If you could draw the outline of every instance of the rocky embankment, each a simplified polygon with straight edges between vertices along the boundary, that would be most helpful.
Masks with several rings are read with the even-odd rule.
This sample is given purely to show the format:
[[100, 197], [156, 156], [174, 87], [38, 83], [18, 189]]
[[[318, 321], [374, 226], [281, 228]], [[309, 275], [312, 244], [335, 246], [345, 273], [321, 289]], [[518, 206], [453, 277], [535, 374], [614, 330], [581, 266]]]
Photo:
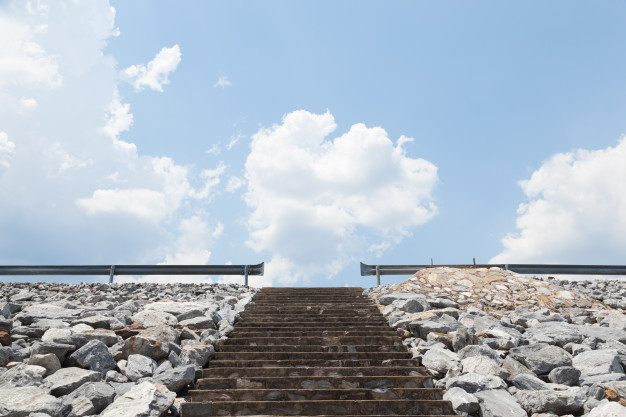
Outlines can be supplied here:
[[0, 283], [0, 417], [78, 417], [94, 415], [117, 417], [144, 415], [176, 415], [197, 370], [201, 369], [233, 328], [234, 322], [254, 296], [255, 290], [243, 286], [215, 284], [181, 284], [169, 285], [147, 284], [84, 284]]
[[377, 286], [364, 292], [379, 302], [381, 310], [409, 348], [434, 377], [435, 385], [446, 389], [444, 399], [450, 400], [459, 415], [493, 417], [559, 416], [626, 417], [626, 314], [626, 281], [607, 280], [571, 282], [522, 276], [499, 269], [474, 269], [432, 268], [420, 272], [401, 284]]

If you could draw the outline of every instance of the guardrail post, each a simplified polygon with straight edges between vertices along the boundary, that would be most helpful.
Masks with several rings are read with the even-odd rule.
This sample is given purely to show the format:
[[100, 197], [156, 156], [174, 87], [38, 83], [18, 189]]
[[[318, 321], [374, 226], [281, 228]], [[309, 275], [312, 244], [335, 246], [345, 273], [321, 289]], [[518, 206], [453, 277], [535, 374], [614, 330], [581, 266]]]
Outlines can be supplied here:
[[113, 283], [115, 272], [115, 265], [111, 265], [110, 269], [109, 282], [109, 283]]
[[378, 265], [376, 265], [376, 272], [377, 282], [377, 286], [381, 285], [380, 284], [380, 266]]
[[248, 286], [248, 265], [245, 265], [244, 268], [245, 282], [245, 286]]

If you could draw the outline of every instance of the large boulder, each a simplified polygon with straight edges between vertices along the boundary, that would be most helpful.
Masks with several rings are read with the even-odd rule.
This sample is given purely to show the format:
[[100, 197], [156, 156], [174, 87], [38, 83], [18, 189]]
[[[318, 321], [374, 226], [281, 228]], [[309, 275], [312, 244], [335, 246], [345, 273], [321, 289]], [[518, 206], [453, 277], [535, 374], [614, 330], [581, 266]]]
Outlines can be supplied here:
[[167, 370], [167, 371], [154, 375], [152, 379], [155, 383], [159, 383], [167, 387], [171, 391], [178, 392], [194, 381], [195, 377], [195, 371], [196, 367], [193, 365], [187, 365]]
[[21, 363], [16, 366], [3, 373], [0, 377], [0, 388], [9, 388], [39, 385], [47, 371], [44, 367], [35, 365], [30, 365], [23, 363]]
[[431, 348], [422, 357], [422, 365], [426, 367], [427, 369], [436, 371], [440, 374], [445, 374], [447, 370], [459, 364], [459, 359], [457, 354], [446, 349], [436, 348]]
[[553, 368], [572, 365], [572, 359], [570, 354], [562, 348], [543, 343], [534, 344], [510, 349], [509, 356], [525, 365], [529, 369], [538, 375], [543, 375], [548, 374]]
[[540, 413], [554, 413], [558, 415], [573, 414], [579, 414], [582, 410], [586, 398], [583, 391], [578, 388], [565, 391], [541, 390], [540, 391], [530, 390], [520, 390], [516, 392], [514, 396], [520, 404], [529, 414]]
[[179, 323], [174, 315], [161, 311], [154, 310], [152, 311], [148, 310], [144, 310], [132, 316], [131, 318], [133, 322], [141, 325], [146, 328], [150, 327], [163, 326], [174, 326]]
[[469, 373], [449, 378], [446, 382], [446, 389], [450, 389], [456, 387], [458, 387], [470, 393], [475, 393], [481, 391], [490, 390], [507, 389], [507, 384], [501, 378], [494, 376], [475, 374]]
[[154, 372], [158, 366], [157, 362], [153, 359], [143, 355], [133, 354], [129, 355], [126, 367], [126, 371], [125, 373], [129, 380], [133, 381], [137, 381], [142, 378], [152, 376]]
[[528, 416], [526, 412], [509, 392], [505, 389], [496, 389], [477, 392], [474, 395], [479, 399], [480, 415], [483, 417], [526, 417]]
[[123, 352], [126, 357], [131, 354], [140, 354], [156, 360], [162, 359], [168, 357], [170, 350], [170, 343], [177, 343], [179, 339], [179, 334], [173, 329], [167, 326], [155, 327], [143, 330], [136, 335], [129, 338], [124, 342]]
[[591, 337], [595, 337], [601, 342], [605, 342], [615, 340], [626, 344], [626, 330], [604, 327], [580, 325], [571, 324], [560, 322], [543, 322], [526, 330], [525, 337], [532, 341], [543, 342], [563, 347], [568, 343], [580, 343], [585, 339]]
[[119, 397], [102, 412], [99, 417], [135, 417], [139, 416], [146, 417], [159, 417], [166, 413], [168, 409], [172, 406], [176, 397], [175, 393], [168, 390], [164, 385], [147, 382], [143, 382], [131, 388], [128, 392]]
[[116, 363], [113, 357], [104, 343], [98, 340], [92, 340], [69, 356], [68, 360], [69, 366], [76, 366], [105, 374], [106, 372], [115, 368], [116, 367]]
[[616, 350], [608, 349], [606, 350], [601, 350], [587, 351], [574, 356], [572, 366], [579, 370], [583, 376], [591, 376], [615, 373], [625, 373], [620, 362], [618, 353]]
[[57, 371], [43, 380], [42, 388], [47, 390], [50, 394], [57, 396], [62, 396], [70, 393], [82, 385], [88, 382], [94, 382], [99, 380], [101, 376], [98, 372], [91, 371], [74, 367], [64, 368]]
[[7, 417], [27, 417], [32, 414], [37, 413], [44, 413], [52, 417], [59, 417], [58, 411], [62, 402], [39, 387], [27, 386], [29, 387], [22, 387], [6, 389], [0, 389], [0, 416]]
[[443, 397], [443, 400], [450, 401], [454, 410], [458, 413], [463, 413], [468, 414], [476, 412], [479, 410], [479, 403], [478, 399], [475, 395], [468, 393], [462, 389], [458, 387], [454, 387], [447, 391], [446, 392]]

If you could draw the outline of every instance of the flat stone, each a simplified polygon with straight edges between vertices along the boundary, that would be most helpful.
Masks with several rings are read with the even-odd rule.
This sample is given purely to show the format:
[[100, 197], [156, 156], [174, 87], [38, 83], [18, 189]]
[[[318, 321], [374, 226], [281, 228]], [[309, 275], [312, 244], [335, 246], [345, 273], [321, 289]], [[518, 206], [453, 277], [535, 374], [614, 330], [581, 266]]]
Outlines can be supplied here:
[[47, 389], [49, 393], [55, 396], [62, 396], [70, 393], [82, 385], [88, 382], [94, 382], [99, 380], [101, 376], [98, 372], [91, 371], [74, 367], [60, 369], [53, 374], [45, 378], [43, 382], [42, 388]]
[[143, 330], [138, 334], [125, 340], [123, 351], [126, 356], [132, 354], [141, 354], [156, 360], [168, 357], [170, 350], [170, 343], [176, 343], [179, 337], [178, 333], [172, 328], [164, 326], [160, 328], [152, 328]]
[[98, 340], [92, 340], [72, 354], [68, 359], [68, 363], [72, 366], [77, 366], [104, 374], [109, 370], [116, 368], [116, 363], [113, 357], [104, 343]]
[[215, 322], [209, 317], [203, 316], [193, 318], [185, 320], [178, 323], [181, 326], [186, 326], [198, 329], [203, 329], [216, 328]]
[[[162, 301], [146, 304], [144, 307], [144, 311], [151, 310], [165, 312], [175, 316], [178, 316], [191, 311], [197, 310], [202, 312], [202, 315], [206, 311], [211, 307], [211, 303], [188, 302]], [[183, 320], [186, 319], [193, 317], [184, 317]]]
[[609, 349], [605, 350], [601, 350], [587, 351], [574, 356], [572, 366], [580, 371], [583, 376], [592, 376], [616, 373], [625, 373], [620, 363], [618, 352], [616, 350]]
[[537, 413], [546, 413], [551, 412], [558, 415], [573, 414], [577, 414], [582, 410], [585, 399], [584, 392], [574, 391], [554, 391], [550, 390], [540, 391], [536, 391], [518, 390], [514, 396], [523, 408], [530, 414]]
[[58, 343], [57, 339], [62, 338], [70, 337], [72, 334], [72, 330], [65, 328], [51, 328], [46, 330], [44, 334], [42, 335], [41, 340], [43, 342], [56, 342]]
[[158, 366], [157, 362], [153, 359], [143, 355], [133, 354], [129, 355], [126, 367], [126, 376], [132, 381], [137, 381], [142, 378], [152, 376], [154, 372]]
[[161, 311], [153, 310], [155, 311], [144, 310], [144, 311], [137, 313], [131, 317], [132, 321], [141, 325], [146, 328], [150, 327], [165, 326], [174, 326], [178, 324], [176, 317], [172, 314]]
[[626, 343], [626, 331], [623, 330], [605, 327], [578, 325], [559, 322], [547, 322], [545, 323], [540, 323], [526, 331], [525, 336], [527, 338], [556, 345], [561, 347], [570, 342], [581, 343], [585, 338], [594, 337], [603, 342], [614, 340], [618, 341], [622, 343]]
[[42, 389], [35, 387], [29, 386], [7, 389], [0, 389], [0, 415], [6, 417], [27, 417], [32, 414], [37, 413], [44, 413], [53, 417], [59, 417], [58, 410], [62, 402], [53, 396], [49, 395]]
[[504, 389], [494, 389], [496, 390], [491, 390], [476, 392], [474, 395], [478, 398], [481, 417], [526, 417], [528, 416], [526, 412], [509, 392]]
[[554, 368], [562, 366], [572, 366], [572, 359], [570, 354], [560, 347], [550, 345], [543, 343], [538, 343], [530, 345], [524, 346], [511, 349], [509, 353], [510, 357], [522, 363], [537, 375], [542, 375], [547, 374]]
[[546, 383], [535, 376], [528, 374], [520, 374], [511, 379], [514, 386], [521, 390], [549, 390], [550, 388]]
[[164, 386], [160, 384], [153, 384], [149, 382], [142, 382], [132, 388], [127, 392], [118, 398], [101, 413], [99, 417], [135, 417], [139, 416], [150, 417], [160, 417], [171, 407], [177, 395], [170, 391]]
[[492, 359], [498, 363], [499, 365], [503, 363], [499, 353], [487, 346], [483, 345], [469, 345], [457, 352], [461, 360], [471, 357], [478, 356], [484, 356]]
[[447, 370], [459, 364], [459, 359], [457, 354], [446, 349], [434, 348], [427, 351], [422, 358], [422, 364], [428, 369], [433, 370], [441, 374], [445, 374]]
[[178, 392], [194, 381], [195, 377], [195, 365], [188, 365], [186, 366], [182, 366], [157, 374], [153, 378], [154, 382], [159, 383], [167, 387], [171, 391]]
[[443, 401], [450, 401], [454, 410], [458, 413], [466, 413], [468, 414], [477, 412], [479, 409], [479, 400], [475, 395], [468, 393], [462, 389], [458, 387], [454, 387], [449, 390], [447, 390], [443, 397]]
[[29, 365], [24, 363], [20, 363], [0, 375], [0, 388], [10, 388], [37, 385], [41, 383], [43, 378], [46, 373], [46, 369], [44, 367], [33, 365]]
[[86, 383], [75, 390], [64, 399], [64, 403], [73, 403], [73, 401], [79, 398], [86, 398], [93, 404], [95, 415], [101, 412], [112, 403], [116, 395], [115, 389], [109, 384], [105, 382], [93, 382], [89, 383]]
[[392, 293], [384, 295], [379, 298], [378, 303], [382, 305], [388, 305], [392, 303], [397, 300], [406, 300], [420, 298], [425, 300], [427, 297], [421, 294], [407, 293]]
[[33, 344], [33, 354], [39, 355], [43, 355], [51, 353], [57, 356], [60, 362], [63, 360], [68, 352], [75, 350], [75, 346], [70, 344], [59, 343], [53, 342], [41, 342]]
[[614, 402], [608, 402], [610, 403], [603, 404], [591, 410], [587, 416], [588, 417], [622, 417], [626, 416], [626, 408], [618, 403]]
[[92, 330], [86, 330], [76, 334], [83, 337], [89, 341], [94, 340], [98, 340], [104, 343], [107, 347], [111, 347], [117, 343], [121, 340], [115, 333], [115, 332], [111, 330], [97, 329]]
[[571, 386], [577, 385], [581, 375], [581, 371], [573, 367], [567, 366], [562, 367], [558, 367], [551, 370], [548, 376], [549, 380], [553, 383], [566, 385]]
[[496, 361], [489, 357], [485, 356], [474, 356], [466, 358], [461, 361], [463, 372], [468, 373], [472, 373], [486, 375], [494, 375], [504, 379], [510, 376], [509, 372], [500, 367]]
[[83, 417], [95, 414], [96, 412], [95, 408], [90, 400], [84, 397], [79, 397], [71, 402], [71, 411], [67, 417]]
[[494, 376], [475, 374], [468, 373], [460, 376], [449, 378], [446, 382], [446, 389], [457, 387], [461, 388], [467, 392], [471, 393], [475, 393], [479, 391], [490, 390], [506, 389], [507, 385], [501, 378]]
[[46, 354], [36, 354], [32, 355], [26, 362], [27, 364], [40, 366], [46, 368], [46, 374], [50, 374], [56, 371], [61, 368], [61, 364], [58, 357], [52, 353]]

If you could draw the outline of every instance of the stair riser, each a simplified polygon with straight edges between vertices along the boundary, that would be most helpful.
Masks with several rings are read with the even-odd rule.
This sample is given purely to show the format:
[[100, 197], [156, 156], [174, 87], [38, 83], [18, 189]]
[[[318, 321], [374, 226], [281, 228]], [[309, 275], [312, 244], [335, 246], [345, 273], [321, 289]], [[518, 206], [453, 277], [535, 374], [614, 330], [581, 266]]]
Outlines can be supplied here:
[[212, 368], [202, 370], [201, 378], [216, 378], [220, 377], [237, 378], [264, 377], [284, 377], [307, 376], [330, 376], [334, 377], [339, 376], [426, 376], [426, 368], [400, 367], [329, 367], [325, 368], [321, 367], [288, 367], [276, 368], [261, 367], [257, 368]]
[[412, 359], [412, 354], [408, 352], [358, 352], [354, 353], [346, 352], [337, 353], [327, 352], [216, 352], [213, 360], [277, 360], [318, 359], [335, 360], [350, 359], [354, 360], [363, 359], [378, 359], [382, 360], [389, 359]]
[[367, 367], [396, 366], [419, 367], [419, 361], [411, 359], [389, 359], [387, 360], [377, 359], [347, 360], [305, 359], [303, 360], [211, 360], [209, 363], [211, 367], [292, 367], [296, 366], [307, 367]]
[[399, 399], [412, 400], [440, 400], [442, 396], [440, 390], [426, 389], [390, 389], [382, 391], [378, 391], [367, 389], [358, 389], [340, 390], [324, 389], [306, 390], [302, 389], [292, 390], [278, 390], [241, 389], [237, 390], [190, 391], [191, 400], [196, 402], [207, 401], [299, 401], [322, 400], [350, 400], [354, 401], [371, 400], [395, 400]]
[[[407, 352], [407, 347], [401, 344], [395, 346], [391, 345], [327, 345], [284, 345], [262, 346], [229, 345], [227, 351], [235, 353], [238, 352], [307, 352], [330, 353], [354, 353], [377, 352]], [[226, 351], [225, 346], [220, 350]]]
[[429, 377], [412, 376], [408, 377], [384, 377], [380, 376], [360, 377], [322, 377], [310, 376], [308, 377], [287, 377], [283, 378], [271, 377], [258, 377], [233, 379], [227, 378], [205, 378], [197, 380], [197, 389], [213, 390], [218, 389], [355, 389], [359, 388], [364, 389], [415, 388], [428, 388], [424, 386], [425, 382], [430, 380]]
[[306, 345], [395, 345], [393, 346], [402, 345], [402, 339], [399, 337], [372, 337], [365, 336], [361, 337], [287, 337], [283, 338], [273, 337], [268, 337], [246, 338], [236, 339], [230, 338], [225, 341], [224, 346], [232, 346], [237, 345], [260, 346]]

